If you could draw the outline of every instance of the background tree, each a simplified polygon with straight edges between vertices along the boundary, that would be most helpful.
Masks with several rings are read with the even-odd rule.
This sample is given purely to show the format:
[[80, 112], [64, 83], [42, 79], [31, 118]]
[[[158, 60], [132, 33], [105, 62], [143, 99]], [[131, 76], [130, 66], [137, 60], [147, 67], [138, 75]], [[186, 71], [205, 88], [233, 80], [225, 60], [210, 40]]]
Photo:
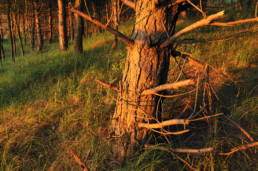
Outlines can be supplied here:
[[66, 16], [65, 5], [67, 4], [65, 0], [58, 0], [58, 9], [59, 7], [58, 14], [59, 23], [58, 25], [59, 35], [59, 39], [60, 49], [64, 51], [68, 49], [68, 42], [67, 33]]
[[43, 50], [43, 38], [41, 30], [41, 23], [40, 19], [39, 6], [39, 2], [38, 0], [34, 0], [34, 6], [35, 22], [37, 34], [37, 51], [39, 52]]
[[[82, 53], [83, 51], [83, 44], [82, 46], [83, 41], [84, 27], [84, 23], [82, 17], [77, 14], [74, 14], [75, 22], [75, 35], [74, 44], [74, 48], [73, 50], [75, 54], [78, 53]], [[76, 9], [82, 11], [83, 9], [83, 1], [81, 0], [75, 0], [74, 7]]]

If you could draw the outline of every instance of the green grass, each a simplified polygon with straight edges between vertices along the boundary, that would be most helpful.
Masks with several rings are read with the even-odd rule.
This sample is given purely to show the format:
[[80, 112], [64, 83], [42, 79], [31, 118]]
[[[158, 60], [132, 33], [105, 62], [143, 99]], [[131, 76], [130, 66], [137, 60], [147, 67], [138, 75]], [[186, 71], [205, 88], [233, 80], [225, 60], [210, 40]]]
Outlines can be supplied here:
[[[108, 139], [93, 132], [94, 131], [106, 133], [106, 129], [115, 107], [116, 93], [103, 87], [96, 82], [97, 78], [105, 82], [110, 82], [116, 78], [121, 79], [126, 55], [126, 45], [120, 41], [115, 51], [110, 52], [113, 36], [107, 32], [84, 39], [84, 53], [79, 55], [72, 55], [73, 46], [70, 42], [68, 51], [60, 53], [58, 43], [46, 44], [43, 53], [31, 52], [29, 46], [25, 46], [25, 57], [17, 56], [16, 62], [12, 64], [9, 57], [0, 66], [0, 170], [79, 170], [79, 166], [71, 155], [69, 149], [73, 150], [84, 160], [89, 150], [91, 151], [87, 164], [92, 170], [164, 170], [168, 169], [179, 170], [189, 169], [187, 165], [169, 153], [155, 150], [147, 150], [136, 158], [129, 161], [122, 168], [117, 161], [113, 159], [108, 147]], [[257, 88], [257, 38], [257, 34], [252, 33], [225, 41], [179, 45], [178, 50], [194, 54], [194, 59], [206, 61], [219, 72], [211, 71], [211, 84], [214, 88], [221, 101], [217, 102], [213, 96], [214, 113], [222, 112], [236, 121], [251, 134], [257, 140]], [[188, 158], [186, 154], [178, 154], [184, 159], [198, 169], [233, 170], [251, 170], [255, 168], [256, 159], [255, 155], [257, 149], [241, 151], [229, 156], [219, 156], [217, 152], [227, 152], [233, 147], [250, 142], [241, 132], [222, 117], [217, 117], [208, 124], [204, 122], [190, 125], [191, 133], [179, 136], [171, 136], [173, 147], [178, 148], [214, 147], [216, 152], [200, 155], [192, 155]], [[219, 37], [233, 34], [240, 30], [249, 28], [251, 24], [227, 28], [220, 28], [204, 27], [185, 35], [184, 38], [193, 38], [202, 39], [210, 37]], [[189, 103], [193, 108], [194, 102], [194, 93], [184, 98], [177, 98], [166, 100], [164, 114], [173, 117], [180, 114], [183, 105]], [[173, 82], [180, 72], [174, 59], [172, 57], [169, 77], [169, 81]], [[198, 69], [186, 63], [186, 75], [194, 75]], [[130, 34], [132, 23], [121, 28], [124, 33]], [[176, 29], [180, 29], [197, 19], [191, 18]], [[4, 44], [8, 57], [9, 42], [5, 40]], [[238, 80], [238, 84], [234, 84], [230, 79]], [[183, 64], [183, 60], [178, 59], [179, 63]], [[186, 111], [185, 116], [191, 111]], [[16, 52], [19, 56], [19, 48]], [[181, 79], [185, 79], [184, 74]]]

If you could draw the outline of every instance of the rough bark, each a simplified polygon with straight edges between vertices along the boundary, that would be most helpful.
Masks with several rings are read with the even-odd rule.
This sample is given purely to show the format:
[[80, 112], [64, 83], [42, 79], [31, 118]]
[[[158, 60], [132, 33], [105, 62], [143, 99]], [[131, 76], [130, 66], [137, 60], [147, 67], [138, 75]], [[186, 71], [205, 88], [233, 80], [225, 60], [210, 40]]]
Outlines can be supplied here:
[[22, 40], [21, 35], [20, 29], [19, 20], [15, 14], [14, 16], [14, 24], [16, 28], [18, 38], [19, 42], [20, 49], [22, 56], [24, 56], [24, 52]]
[[[74, 26], [73, 22], [74, 24], [73, 19], [73, 15], [71, 11], [69, 10], [69, 26], [70, 36], [70, 40], [73, 41], [74, 39], [74, 27], [73, 24]], [[69, 4], [69, 9], [70, 9], [70, 5]]]
[[37, 51], [40, 52], [43, 50], [43, 39], [41, 29], [40, 18], [39, 13], [38, 0], [34, 0], [34, 6], [35, 10], [34, 8], [35, 18], [36, 27], [37, 35]]
[[[112, 0], [112, 4], [113, 18], [112, 16], [113, 20], [113, 27], [114, 29], [118, 30], [118, 16], [119, 4], [119, 0]], [[114, 36], [114, 41], [112, 45], [111, 49], [116, 49], [118, 41], [118, 40], [117, 36]]]
[[[80, 53], [84, 52], [83, 51], [83, 44], [82, 46], [83, 41], [84, 23], [82, 17], [81, 17], [77, 14], [76, 13], [74, 14], [75, 18], [75, 33], [74, 48], [74, 52], [75, 54]], [[76, 0], [75, 3], [74, 8], [81, 11], [83, 9], [83, 5], [82, 0]]]
[[114, 116], [113, 116], [111, 129], [114, 136], [119, 136], [120, 138], [111, 143], [112, 147], [113, 153], [120, 161], [124, 161], [125, 157], [131, 156], [145, 144], [147, 140], [148, 130], [143, 128], [138, 128], [138, 123], [145, 122], [152, 122], [151, 118], [159, 119], [160, 106], [159, 102], [160, 98], [154, 95], [141, 95], [141, 91], [166, 83], [168, 73], [170, 52], [169, 48], [160, 49], [158, 45], [165, 41], [169, 36], [173, 35], [177, 18], [180, 11], [177, 6], [169, 8], [163, 8], [159, 10], [151, 15], [149, 15], [153, 8], [152, 1], [138, 0], [136, 4], [136, 21], [132, 37], [134, 41], [134, 45], [132, 48], [128, 48], [127, 58], [124, 73], [120, 88], [121, 92], [118, 96], [116, 108]]
[[65, 0], [58, 0], [58, 14], [59, 22], [58, 26], [59, 34], [59, 40], [60, 50], [65, 51], [68, 49], [68, 41], [67, 34], [66, 17], [65, 4], [66, 4]]

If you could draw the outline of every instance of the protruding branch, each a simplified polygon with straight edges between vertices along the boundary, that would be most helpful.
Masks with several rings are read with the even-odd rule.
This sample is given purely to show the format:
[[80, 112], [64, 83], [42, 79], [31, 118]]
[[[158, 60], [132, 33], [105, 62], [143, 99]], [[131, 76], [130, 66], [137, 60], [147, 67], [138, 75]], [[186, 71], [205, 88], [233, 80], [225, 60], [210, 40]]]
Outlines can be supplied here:
[[97, 82], [106, 87], [110, 89], [114, 90], [118, 92], [120, 92], [119, 88], [116, 87], [109, 84], [103, 82], [99, 80], [96, 80]]
[[159, 47], [164, 48], [165, 48], [173, 43], [175, 39], [179, 38], [180, 37], [186, 33], [203, 26], [209, 25], [211, 21], [215, 20], [223, 16], [224, 15], [224, 11], [222, 11], [216, 14], [211, 15], [206, 18], [196, 22], [196, 23], [193, 24], [181, 30], [169, 38]]
[[93, 18], [92, 18], [86, 14], [73, 8], [71, 8], [71, 11], [79, 15], [89, 21], [110, 32], [115, 35], [128, 45], [128, 46], [133, 47], [134, 43], [132, 40], [125, 35], [120, 32], [117, 30], [112, 28], [112, 27], [104, 25], [104, 24], [97, 20]]
[[236, 147], [237, 148], [232, 148], [230, 152], [226, 153], [219, 153], [219, 155], [229, 155], [236, 152], [240, 150], [245, 150], [252, 147], [258, 146], [258, 142], [254, 142], [254, 143], [249, 144]]
[[173, 83], [165, 84], [161, 85], [151, 89], [144, 90], [142, 93], [142, 95], [145, 95], [156, 94], [157, 92], [169, 89], [175, 89], [186, 86], [195, 84], [195, 81], [193, 79], [190, 79], [186, 80]]
[[129, 7], [135, 10], [135, 3], [133, 1], [129, 0], [120, 0]]
[[258, 22], [258, 18], [253, 18], [249, 19], [241, 20], [230, 22], [225, 23], [215, 22], [209, 24], [209, 25], [218, 26], [231, 26], [239, 24], [241, 24], [249, 22]]
[[171, 148], [162, 147], [151, 145], [145, 145], [145, 148], [149, 148], [154, 149], [165, 151], [171, 152], [182, 153], [204, 153], [213, 151], [213, 147], [198, 149], [183, 149], [177, 148], [179, 149]]
[[81, 167], [83, 170], [84, 171], [88, 171], [88, 168], [87, 167], [78, 156], [71, 148], [70, 151], [77, 162]]
[[162, 128], [166, 126], [177, 125], [187, 125], [191, 122], [189, 120], [185, 119], [171, 119], [173, 120], [169, 120], [158, 123], [151, 124], [145, 123], [140, 123], [137, 125], [141, 128], [145, 128], [152, 129]]

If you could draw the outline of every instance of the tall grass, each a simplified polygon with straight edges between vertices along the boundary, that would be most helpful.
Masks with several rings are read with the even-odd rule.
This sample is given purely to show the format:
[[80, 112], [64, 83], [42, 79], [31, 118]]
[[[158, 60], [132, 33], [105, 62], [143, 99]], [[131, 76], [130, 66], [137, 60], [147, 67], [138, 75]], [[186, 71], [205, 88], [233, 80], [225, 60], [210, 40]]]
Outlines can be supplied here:
[[[30, 52], [29, 45], [25, 47], [25, 57], [17, 56], [15, 63], [11, 63], [10, 57], [6, 59], [0, 67], [0, 170], [79, 170], [79, 166], [71, 155], [68, 149], [73, 149], [83, 160], [91, 149], [87, 164], [92, 170], [108, 170], [112, 169], [125, 170], [164, 170], [173, 168], [173, 170], [183, 170], [188, 168], [185, 164], [169, 153], [155, 150], [147, 150], [136, 158], [128, 161], [126, 166], [122, 167], [112, 156], [108, 146], [108, 140], [106, 136], [95, 132], [107, 133], [107, 127], [115, 107], [116, 93], [103, 87], [96, 83], [97, 79], [110, 82], [116, 78], [121, 79], [126, 55], [126, 45], [119, 41], [118, 48], [114, 51], [110, 51], [113, 37], [110, 33], [102, 33], [95, 36], [89, 37], [84, 40], [84, 53], [77, 55], [72, 54], [73, 46], [70, 42], [68, 51], [60, 53], [58, 43], [46, 44], [43, 53]], [[227, 41], [221, 41], [180, 45], [177, 50], [192, 53], [197, 60], [204, 60], [217, 69], [213, 77], [214, 86], [221, 101], [214, 103], [214, 112], [223, 112], [237, 121], [255, 138], [257, 137], [257, 79], [257, 40], [254, 33], [233, 38]], [[255, 160], [255, 153], [249, 150], [225, 157], [216, 155], [216, 151], [226, 151], [235, 146], [248, 143], [248, 139], [242, 135], [240, 131], [221, 118], [216, 118], [211, 126], [204, 122], [191, 126], [191, 133], [185, 136], [170, 136], [173, 147], [204, 147], [212, 146], [217, 150], [213, 153], [192, 156], [180, 155], [184, 159], [198, 169], [225, 170], [239, 169], [248, 170], [254, 168]], [[184, 38], [204, 39], [208, 37], [220, 37], [233, 34], [242, 29], [249, 28], [249, 24], [240, 27], [238, 26], [231, 28], [221, 28], [205, 27], [188, 34]], [[185, 103], [184, 99], [173, 99], [167, 102], [167, 106], [173, 106], [168, 115], [181, 110], [180, 105]], [[180, 72], [174, 59], [172, 57], [169, 80], [171, 82], [175, 80]], [[191, 18], [177, 28], [179, 29], [197, 19]], [[132, 23], [121, 28], [128, 35]], [[8, 39], [4, 42], [6, 53], [10, 49]], [[187, 64], [188, 74], [194, 73], [193, 67]], [[193, 105], [194, 95], [189, 95], [188, 102]], [[238, 84], [232, 83], [231, 79], [238, 80]], [[209, 126], [211, 133], [207, 134]], [[180, 59], [178, 63], [184, 63]]]

